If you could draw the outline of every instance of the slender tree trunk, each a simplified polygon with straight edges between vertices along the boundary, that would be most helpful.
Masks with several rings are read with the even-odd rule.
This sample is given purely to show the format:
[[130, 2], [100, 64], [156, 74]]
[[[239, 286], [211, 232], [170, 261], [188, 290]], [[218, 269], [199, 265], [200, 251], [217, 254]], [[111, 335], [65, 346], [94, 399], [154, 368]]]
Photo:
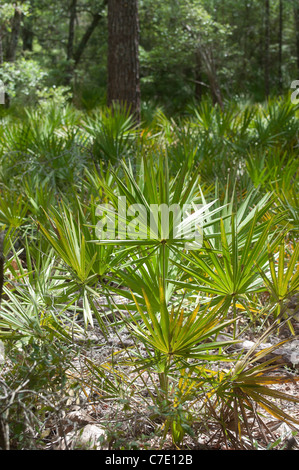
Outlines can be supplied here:
[[201, 57], [199, 51], [196, 51], [195, 56], [195, 100], [200, 101], [202, 97], [203, 93], [202, 88], [202, 70]]
[[2, 27], [0, 24], [0, 65], [2, 65], [4, 60], [3, 49], [3, 44], [2, 37], [3, 33], [2, 31]]
[[[79, 64], [85, 49], [89, 40], [97, 26], [103, 15], [99, 13], [94, 14], [92, 21], [86, 30], [79, 43], [75, 51], [74, 47], [75, 33], [75, 25], [77, 4], [77, 0], [72, 0], [70, 7], [70, 13], [69, 30], [67, 48], [67, 53], [68, 67], [67, 71], [66, 84], [69, 84], [73, 76], [75, 70]], [[107, 5], [107, 0], [104, 0], [103, 7]]]
[[295, 28], [296, 40], [297, 58], [297, 66], [298, 76], [299, 74], [299, 0], [295, 0], [294, 10]]
[[69, 21], [69, 27], [68, 34], [67, 49], [66, 51], [67, 57], [66, 76], [64, 81], [65, 85], [70, 85], [73, 75], [74, 70], [73, 61], [74, 44], [75, 34], [75, 26], [76, 16], [77, 4], [77, 0], [71, 0], [69, 14], [70, 12]]
[[29, 16], [25, 16], [23, 20], [23, 24], [21, 34], [23, 45], [23, 51], [28, 51], [32, 52], [33, 48], [33, 41], [34, 37], [33, 30], [33, 25], [32, 14], [33, 10], [32, 5], [29, 11]]
[[24, 26], [22, 29], [22, 35], [23, 47], [23, 51], [28, 51], [32, 52], [33, 48], [33, 33], [29, 26]]
[[279, 59], [279, 69], [278, 73], [279, 87], [279, 92], [282, 93], [283, 89], [283, 81], [282, 62], [283, 62], [282, 57], [283, 37], [283, 0], [280, 0], [279, 7]]
[[130, 111], [136, 118], [138, 122], [140, 118], [140, 89], [139, 66], [139, 55], [138, 51], [139, 43], [139, 31], [138, 4], [138, 0], [108, 0], [108, 105], [111, 106], [115, 103], [130, 109]]
[[6, 419], [7, 419], [8, 412], [6, 411], [3, 416], [4, 417], [0, 416], [0, 444], [1, 450], [10, 450], [9, 435], [9, 427]]
[[11, 37], [9, 42], [8, 45], [6, 56], [6, 60], [9, 62], [13, 62], [15, 61], [18, 42], [19, 37], [20, 33], [21, 21], [22, 17], [22, 13], [19, 9], [17, 5], [16, 5], [11, 27]]
[[269, 96], [270, 92], [270, 0], [265, 0], [265, 44], [264, 63], [265, 85], [265, 94], [266, 98]]
[[215, 64], [212, 51], [207, 47], [203, 47], [199, 42], [198, 47], [198, 52], [201, 58], [201, 62], [204, 64], [206, 73], [208, 78], [210, 88], [213, 101], [214, 104], [218, 104], [223, 111], [224, 105], [222, 95], [217, 76]]
[[76, 50], [73, 55], [74, 65], [75, 69], [78, 65], [82, 57], [83, 53], [90, 38], [103, 16], [102, 14], [95, 14], [91, 23], [90, 24], [82, 37], [80, 42]]
[[243, 0], [245, 1], [244, 9], [243, 26], [243, 52], [242, 57], [243, 55], [242, 62], [241, 79], [243, 83], [246, 80], [247, 76], [247, 70], [248, 50], [248, 46], [250, 42], [248, 39], [248, 28], [250, 24], [251, 26], [250, 20], [251, 22], [250, 15], [250, 5], [247, 0]]
[[77, 0], [71, 0], [70, 9], [69, 30], [68, 34], [67, 51], [67, 60], [72, 60], [73, 58], [74, 43], [75, 33], [76, 10], [77, 8]]

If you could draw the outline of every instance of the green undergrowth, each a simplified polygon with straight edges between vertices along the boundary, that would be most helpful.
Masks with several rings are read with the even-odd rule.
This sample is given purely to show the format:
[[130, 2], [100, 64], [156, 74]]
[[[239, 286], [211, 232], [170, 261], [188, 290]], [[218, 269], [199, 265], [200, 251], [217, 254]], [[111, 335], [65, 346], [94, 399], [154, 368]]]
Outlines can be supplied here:
[[[170, 436], [173, 448], [178, 448], [195, 439], [205, 422], [226, 446], [234, 448], [257, 448], [250, 419], [262, 430], [261, 449], [272, 444], [265, 437], [264, 415], [269, 415], [292, 426], [298, 425], [298, 414], [288, 414], [278, 405], [284, 400], [298, 407], [298, 398], [279, 390], [274, 386], [298, 380], [296, 372], [289, 373], [268, 358], [273, 349], [257, 349], [273, 334], [279, 339], [272, 348], [280, 346], [279, 333], [284, 327], [294, 340], [299, 313], [292, 305], [298, 305], [298, 191], [299, 109], [287, 99], [273, 100], [263, 105], [227, 103], [224, 112], [206, 102], [190, 108], [179, 118], [168, 118], [160, 108], [138, 126], [126, 112], [101, 108], [85, 114], [70, 106], [56, 106], [50, 101], [41, 108], [29, 109], [21, 119], [8, 113], [0, 119], [0, 224], [3, 237], [4, 279], [0, 316], [0, 335], [5, 351], [0, 380], [2, 418], [1, 447], [24, 448], [43, 448], [50, 439], [44, 423], [59, 421], [58, 410], [67, 409], [70, 399], [92, 404], [93, 413], [107, 402], [126, 417], [139, 413], [149, 420], [151, 434], [161, 448]], [[172, 215], [165, 233], [162, 214], [155, 218], [153, 207], [188, 207], [189, 215], [180, 225], [186, 238], [175, 237], [176, 219]], [[130, 448], [130, 442], [149, 448], [143, 431], [136, 437], [109, 426], [110, 446]], [[251, 350], [243, 352], [235, 347], [249, 332], [254, 332], [256, 341]], [[195, 223], [201, 242], [194, 248], [188, 237]], [[99, 333], [97, 358], [93, 358], [90, 334]], [[109, 231], [100, 238], [99, 227], [103, 214]], [[125, 217], [119, 210], [119, 200], [125, 201], [130, 209]], [[108, 348], [110, 336], [120, 339], [117, 348]], [[148, 231], [148, 220], [155, 220], [155, 230]], [[129, 346], [123, 345], [123, 334], [129, 339]]]

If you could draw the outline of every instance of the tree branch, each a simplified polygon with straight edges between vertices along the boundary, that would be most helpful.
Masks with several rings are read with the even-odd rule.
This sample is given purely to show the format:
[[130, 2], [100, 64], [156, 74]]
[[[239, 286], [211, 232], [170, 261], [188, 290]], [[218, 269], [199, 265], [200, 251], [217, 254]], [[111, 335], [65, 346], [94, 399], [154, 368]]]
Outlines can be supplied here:
[[74, 67], [75, 69], [78, 65], [80, 61], [86, 46], [92, 34], [96, 28], [100, 20], [102, 19], [103, 15], [99, 13], [95, 14], [91, 23], [84, 34], [74, 54], [73, 53]]

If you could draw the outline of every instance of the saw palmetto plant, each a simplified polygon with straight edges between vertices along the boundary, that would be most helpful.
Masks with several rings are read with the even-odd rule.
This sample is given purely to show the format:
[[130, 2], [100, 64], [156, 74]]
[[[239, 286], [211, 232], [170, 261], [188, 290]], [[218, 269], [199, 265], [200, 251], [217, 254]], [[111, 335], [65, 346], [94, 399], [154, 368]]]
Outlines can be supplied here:
[[92, 152], [95, 159], [109, 161], [113, 162], [114, 164], [121, 160], [127, 154], [131, 154], [133, 153], [136, 140], [137, 130], [134, 120], [130, 114], [129, 109], [126, 113], [116, 106], [115, 105], [113, 111], [105, 108], [99, 111], [89, 118], [83, 124], [85, 130], [87, 134], [87, 138], [91, 140]]
[[282, 420], [292, 426], [298, 425], [298, 419], [282, 410], [276, 402], [286, 401], [296, 406], [299, 402], [298, 397], [281, 391], [275, 387], [280, 384], [291, 383], [296, 383], [299, 379], [283, 372], [273, 357], [271, 359], [271, 353], [281, 346], [285, 341], [269, 347], [260, 347], [275, 328], [277, 320], [261, 335], [260, 340], [251, 347], [248, 352], [239, 358], [232, 370], [211, 375], [216, 378], [214, 391], [208, 394], [207, 399], [208, 407], [212, 416], [221, 422], [222, 431], [225, 438], [229, 438], [235, 443], [236, 447], [245, 449], [254, 445], [254, 427], [260, 428], [260, 435], [265, 435], [266, 426], [263, 419], [265, 412], [278, 420]]
[[[270, 305], [269, 314], [272, 314], [276, 318], [280, 316], [281, 312], [286, 310], [286, 306], [291, 297], [298, 293], [299, 283], [298, 261], [299, 249], [298, 245], [292, 249], [291, 254], [289, 249], [287, 250], [284, 242], [280, 242], [278, 253], [274, 253], [268, 246], [269, 272], [267, 273], [261, 269], [258, 269], [270, 294]], [[288, 319], [288, 324], [292, 333], [295, 334], [292, 324], [292, 319]], [[286, 312], [285, 317], [289, 315]]]
[[[163, 279], [166, 298], [168, 303], [175, 287], [167, 281], [169, 277], [179, 276], [179, 272], [171, 260], [177, 257], [175, 246], [182, 246], [191, 239], [176, 237], [175, 230], [176, 216], [171, 214], [168, 208], [175, 207], [182, 213], [185, 206], [189, 206], [189, 211], [199, 200], [197, 185], [198, 176], [196, 171], [192, 172], [185, 165], [178, 173], [175, 178], [170, 180], [167, 157], [163, 155], [157, 156], [149, 155], [142, 159], [136, 178], [132, 168], [124, 163], [121, 168], [123, 172], [123, 179], [115, 173], [113, 185], [108, 185], [102, 180], [102, 187], [105, 194], [112, 207], [111, 211], [115, 219], [119, 232], [108, 238], [95, 241], [100, 246], [118, 246], [126, 248], [130, 247], [130, 252], [123, 265], [114, 270], [115, 274], [115, 281], [122, 283], [133, 290], [140, 300], [144, 302], [142, 290], [157, 301], [155, 305], [159, 306], [159, 280]], [[208, 203], [193, 213], [194, 218], [198, 217], [198, 223], [202, 222], [204, 211], [213, 204]], [[180, 219], [179, 223], [181, 232], [188, 234], [188, 226], [189, 220], [186, 216], [184, 220]], [[120, 197], [125, 200], [124, 215], [119, 209]], [[136, 214], [143, 210], [144, 217], [139, 218], [137, 223], [133, 225]], [[159, 210], [155, 212], [155, 208], [166, 208], [166, 214]], [[169, 217], [167, 225], [164, 217]], [[212, 213], [220, 209], [215, 209]]]
[[[41, 111], [28, 113], [27, 118], [10, 126], [4, 123], [0, 136], [0, 223], [4, 236], [4, 277], [0, 316], [0, 339], [26, 353], [52, 342], [82, 350], [84, 368], [78, 372], [78, 360], [67, 376], [78, 383], [94, 411], [98, 403], [121, 408], [129, 420], [141, 413], [159, 438], [161, 447], [170, 435], [174, 448], [191, 442], [207, 423], [215, 436], [234, 448], [254, 448], [258, 426], [265, 447], [273, 437], [265, 421], [265, 416], [297, 426], [297, 413], [288, 413], [277, 403], [285, 400], [297, 407], [298, 398], [278, 388], [297, 382], [296, 370], [288, 371], [270, 357], [275, 348], [285, 344], [279, 339], [273, 348], [261, 346], [267, 338], [288, 326], [294, 338], [296, 333], [296, 306], [298, 291], [298, 275], [296, 135], [296, 109], [284, 103], [238, 107], [235, 103], [222, 110], [203, 101], [200, 106], [189, 107], [185, 116], [178, 119], [170, 118], [157, 109], [151, 122], [136, 126], [128, 113], [106, 109], [84, 115], [77, 111], [50, 108], [47, 118], [41, 120]], [[237, 347], [249, 330], [257, 337], [249, 353]], [[89, 352], [89, 334], [100, 335]], [[118, 339], [115, 347], [110, 337]], [[291, 313], [290, 302], [296, 304]]]
[[114, 264], [120, 262], [123, 256], [122, 253], [116, 254], [112, 246], [103, 246], [98, 249], [94, 243], [89, 243], [95, 241], [95, 217], [96, 207], [90, 206], [88, 213], [85, 212], [80, 202], [76, 202], [76, 215], [62, 202], [48, 214], [50, 226], [46, 227], [40, 224], [40, 229], [46, 238], [48, 242], [64, 265], [61, 271], [66, 273], [60, 278], [64, 280], [62, 287], [65, 289], [66, 295], [73, 299], [72, 302], [81, 299], [83, 302], [83, 312], [85, 323], [93, 325], [93, 316], [96, 315], [99, 323], [103, 323], [94, 305], [93, 296], [96, 295], [95, 289], [100, 282], [112, 271]]

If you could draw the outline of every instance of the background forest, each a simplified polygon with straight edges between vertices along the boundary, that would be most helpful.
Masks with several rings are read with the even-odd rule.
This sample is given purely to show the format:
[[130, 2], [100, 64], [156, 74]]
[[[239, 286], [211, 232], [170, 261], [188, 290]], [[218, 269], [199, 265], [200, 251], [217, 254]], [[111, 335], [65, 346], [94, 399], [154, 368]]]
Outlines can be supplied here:
[[[6, 91], [0, 113], [0, 449], [68, 450], [77, 449], [147, 450], [298, 450], [299, 286], [298, 200], [299, 110], [299, 0], [60, 0], [0, 1], [0, 93]], [[153, 207], [175, 206], [185, 215], [179, 224], [186, 238], [175, 237], [176, 219], [171, 215], [166, 232], [163, 213], [154, 214]], [[202, 241], [194, 247], [192, 235], [195, 225]], [[113, 220], [116, 230], [98, 232], [99, 224], [107, 228]], [[126, 211], [120, 204], [124, 199], [130, 208]], [[156, 231], [147, 225], [154, 219]]]
[[[267, 96], [283, 93], [290, 90], [291, 83], [299, 77], [299, 6], [297, 0], [251, 0], [247, 1], [213, 0], [189, 0], [185, 2], [174, 0], [159, 2], [140, 0], [139, 5], [139, 19], [140, 31], [139, 44], [142, 105], [144, 109], [160, 106], [169, 113], [185, 111], [187, 105], [198, 101], [217, 87], [223, 99], [248, 99], [254, 101], [263, 101]], [[64, 0], [60, 1], [26, 0], [17, 2], [0, 2], [0, 50], [1, 78], [5, 83], [12, 105], [29, 105], [40, 99], [45, 99], [52, 94], [71, 92], [74, 103], [82, 109], [89, 109], [100, 104], [106, 104], [108, 32], [107, 17], [107, 1]]]

